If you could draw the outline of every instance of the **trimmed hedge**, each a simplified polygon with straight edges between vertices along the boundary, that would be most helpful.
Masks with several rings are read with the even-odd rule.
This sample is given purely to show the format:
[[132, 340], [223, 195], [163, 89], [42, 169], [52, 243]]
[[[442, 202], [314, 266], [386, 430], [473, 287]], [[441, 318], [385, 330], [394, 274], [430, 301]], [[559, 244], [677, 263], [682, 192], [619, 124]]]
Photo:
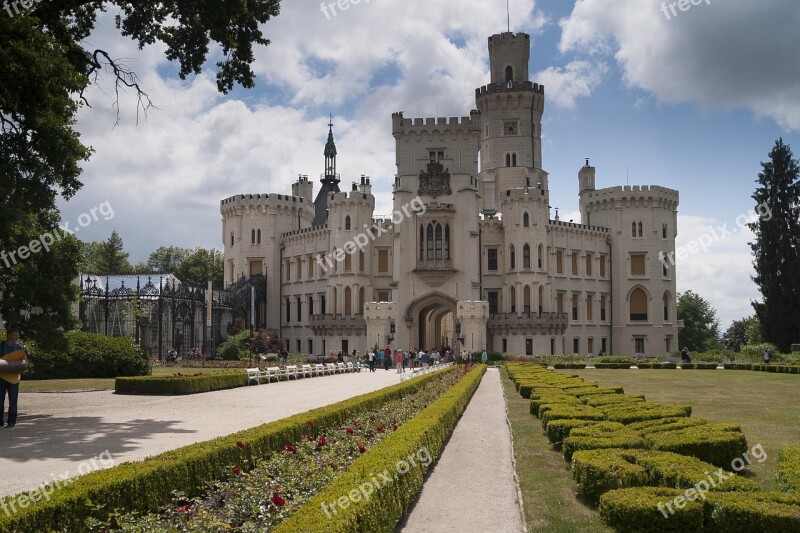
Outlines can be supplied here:
[[115, 381], [115, 393], [120, 394], [157, 394], [186, 395], [248, 386], [248, 378], [246, 373], [241, 371], [221, 371], [189, 376], [166, 376], [118, 377]]
[[[709, 492], [704, 500], [685, 500], [686, 491], [679, 489], [640, 487], [614, 490], [601, 495], [599, 510], [602, 518], [610, 525], [619, 531], [656, 532], [714, 532], [739, 533], [791, 531], [800, 531], [800, 497], [791, 494], [772, 492]], [[673, 501], [677, 497], [683, 498], [681, 509]], [[669, 513], [668, 503], [674, 514]]]
[[628, 487], [643, 486], [658, 486], [687, 489], [693, 487], [703, 480], [710, 491], [756, 491], [760, 488], [756, 482], [739, 476], [731, 476], [721, 483], [715, 485], [707, 481], [711, 473], [713, 482], [717, 483], [714, 477], [715, 467], [698, 459], [673, 453], [645, 450], [595, 449], [575, 452], [572, 461], [573, 476], [584, 494], [596, 498], [610, 490]]
[[373, 485], [373, 492], [367, 500], [351, 501], [346, 508], [338, 508], [333, 516], [329, 517], [323, 510], [323, 504], [334, 502], [358, 489], [366, 481], [383, 472], [396, 472], [398, 463], [425, 448], [434, 462], [439, 457], [457, 422], [479, 384], [486, 369], [483, 365], [471, 372], [458, 384], [453, 387], [413, 419], [402, 426], [367, 453], [352, 463], [350, 467], [304, 505], [274, 529], [275, 533], [286, 532], [320, 532], [393, 531], [421, 489], [426, 473], [433, 463], [426, 465], [419, 464], [411, 465], [406, 473], [394, 475], [392, 483], [381, 483]]
[[600, 422], [598, 423], [573, 429], [570, 434], [564, 441], [562, 447], [565, 460], [570, 462], [574, 453], [579, 450], [592, 450], [604, 448], [618, 448], [625, 449], [645, 447], [645, 442], [638, 432], [627, 428], [621, 424], [613, 422]]
[[718, 368], [718, 363], [681, 363], [681, 369], [691, 369], [710, 370], [714, 370]]
[[597, 369], [629, 369], [633, 365], [630, 363], [595, 363], [594, 366]]
[[[21, 531], [82, 530], [86, 519], [94, 513], [90, 502], [103, 502], [103, 515], [110, 509], [119, 509], [128, 512], [156, 512], [173, 497], [175, 491], [184, 493], [189, 498], [201, 494], [211, 480], [220, 479], [229, 474], [229, 466], [235, 464], [252, 464], [255, 459], [270, 456], [287, 443], [306, 438], [308, 421], [312, 419], [317, 430], [335, 427], [351, 419], [354, 414], [402, 398], [438, 376], [440, 372], [434, 372], [385, 389], [362, 395], [234, 434], [187, 446], [136, 462], [125, 463], [109, 469], [92, 472], [77, 478], [68, 485], [52, 493], [47, 501], [39, 501], [10, 516], [0, 513], [0, 531]], [[455, 366], [441, 372], [458, 371]]]
[[[579, 419], [599, 421], [603, 421], [605, 418], [604, 414], [598, 409], [582, 404], [577, 405], [559, 404], [547, 405], [540, 407], [539, 417], [541, 421], [543, 428], [547, 428], [549, 421], [559, 419]], [[546, 408], [546, 412], [541, 412]]]
[[693, 427], [707, 424], [708, 422], [703, 419], [683, 417], [684, 418], [663, 418], [630, 424], [629, 427], [638, 431], [643, 435], [666, 431], [672, 431], [689, 427]]
[[639, 402], [628, 404], [614, 404], [602, 406], [608, 420], [626, 424], [662, 418], [681, 417], [687, 417], [691, 416], [691, 405], [663, 405], [651, 402]]
[[800, 493], [800, 446], [796, 446], [780, 450], [777, 462], [777, 481], [782, 490]]
[[692, 456], [721, 468], [731, 469], [731, 462], [737, 458], [741, 459], [748, 448], [746, 439], [739, 426], [735, 424], [706, 424], [674, 430], [655, 431], [643, 436], [649, 448]]
[[592, 396], [585, 396], [581, 399], [588, 405], [595, 407], [600, 407], [610, 405], [623, 405], [641, 403], [645, 401], [643, 395], [637, 396], [613, 395], [594, 395]]
[[587, 426], [598, 423], [595, 421], [590, 420], [568, 419], [557, 419], [550, 422], [547, 427], [547, 436], [551, 443], [560, 445], [566, 437], [568, 437], [573, 429]]
[[655, 362], [651, 363], [643, 362], [636, 365], [639, 369], [677, 369], [677, 363], [667, 362]]

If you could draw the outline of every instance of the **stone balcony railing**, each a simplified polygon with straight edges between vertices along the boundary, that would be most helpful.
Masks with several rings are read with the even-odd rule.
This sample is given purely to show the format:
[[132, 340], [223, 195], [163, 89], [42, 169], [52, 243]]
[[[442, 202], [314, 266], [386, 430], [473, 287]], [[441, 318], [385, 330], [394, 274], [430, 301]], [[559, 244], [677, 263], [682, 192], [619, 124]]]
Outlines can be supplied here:
[[536, 334], [563, 334], [568, 326], [568, 313], [495, 313], [490, 316], [487, 322], [487, 326], [490, 331], [495, 334], [523, 334], [527, 333]]
[[349, 316], [327, 314], [323, 315], [310, 315], [310, 326], [313, 331], [318, 334], [333, 334], [339, 332], [343, 332], [351, 334], [366, 334], [366, 321], [364, 317], [360, 315]]

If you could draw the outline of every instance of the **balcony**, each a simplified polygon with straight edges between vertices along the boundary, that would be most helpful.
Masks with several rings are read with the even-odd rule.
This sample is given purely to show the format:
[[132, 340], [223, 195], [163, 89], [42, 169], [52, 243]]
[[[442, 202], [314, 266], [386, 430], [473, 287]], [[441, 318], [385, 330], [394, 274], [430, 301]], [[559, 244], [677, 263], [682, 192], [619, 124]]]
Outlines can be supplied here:
[[334, 315], [325, 314], [327, 315], [311, 315], [310, 320], [310, 326], [313, 332], [318, 335], [366, 335], [366, 321], [363, 316], [359, 315], [354, 316]]
[[487, 326], [490, 332], [498, 335], [523, 334], [560, 335], [564, 333], [568, 324], [568, 314], [564, 313], [543, 313], [539, 314], [535, 313], [499, 313], [490, 315], [487, 322]]

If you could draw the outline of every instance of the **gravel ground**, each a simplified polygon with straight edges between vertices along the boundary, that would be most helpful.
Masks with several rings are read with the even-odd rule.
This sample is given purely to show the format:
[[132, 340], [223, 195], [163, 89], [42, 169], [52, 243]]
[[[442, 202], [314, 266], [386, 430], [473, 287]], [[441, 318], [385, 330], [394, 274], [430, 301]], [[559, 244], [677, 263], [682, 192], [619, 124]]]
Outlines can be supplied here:
[[425, 482], [419, 498], [407, 519], [397, 530], [405, 533], [460, 532], [520, 532], [524, 529], [515, 473], [510, 429], [507, 420], [505, 399], [498, 370], [490, 367], [457, 425], [439, 460]]
[[129, 461], [139, 460], [168, 450], [230, 434], [399, 383], [401, 377], [393, 370], [333, 375], [185, 396], [136, 396], [116, 395], [109, 391], [73, 393], [21, 393], [19, 397], [19, 417], [15, 428], [0, 428], [0, 497], [35, 488], [45, 482]]

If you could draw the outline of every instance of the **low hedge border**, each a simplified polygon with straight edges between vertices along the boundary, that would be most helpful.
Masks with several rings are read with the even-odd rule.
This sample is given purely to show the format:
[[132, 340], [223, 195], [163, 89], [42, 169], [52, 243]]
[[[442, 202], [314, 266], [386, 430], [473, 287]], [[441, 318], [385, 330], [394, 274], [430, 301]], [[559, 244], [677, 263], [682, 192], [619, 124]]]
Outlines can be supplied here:
[[[613, 489], [600, 497], [599, 511], [603, 519], [611, 526], [620, 531], [654, 532], [705, 532], [750, 533], [756, 531], [800, 531], [800, 499], [797, 495], [775, 492], [708, 492], [704, 501], [686, 500], [686, 490], [655, 487]], [[672, 501], [679, 497], [684, 498], [681, 509]]]
[[[38, 493], [38, 501], [10, 516], [0, 513], [0, 531], [26, 532], [70, 529], [82, 530], [86, 519], [97, 514], [89, 502], [103, 502], [103, 514], [110, 509], [119, 509], [124, 511], [155, 512], [171, 499], [175, 491], [184, 492], [189, 498], [199, 494], [208, 482], [228, 475], [230, 464], [253, 464], [254, 460], [277, 452], [286, 443], [305, 438], [307, 431], [307, 422], [312, 419], [316, 428], [323, 429], [344, 423], [356, 413], [403, 397], [444, 372], [459, 371], [456, 366], [439, 372], [435, 372], [377, 391], [362, 395], [234, 434], [187, 446], [140, 461], [125, 463], [115, 467], [90, 473], [75, 479], [72, 483], [52, 493], [49, 500], [43, 501], [39, 492], [24, 493], [31, 497]], [[3, 498], [4, 502], [18, 498], [20, 494]]]
[[603, 363], [599, 362], [594, 364], [594, 369], [630, 369], [632, 365], [629, 363]]
[[782, 490], [800, 493], [800, 446], [796, 446], [780, 450], [777, 462], [777, 482]]
[[115, 393], [120, 394], [131, 394], [154, 395], [162, 394], [177, 395], [187, 395], [248, 386], [248, 378], [246, 373], [242, 371], [221, 371], [189, 376], [162, 376], [118, 377], [115, 381]]
[[673, 452], [684, 455], [693, 456], [719, 467], [730, 470], [732, 461], [737, 458], [741, 458], [748, 449], [746, 438], [737, 424], [705, 424], [697, 426], [671, 430], [667, 429], [660, 431], [647, 433], [644, 438], [649, 448], [656, 450]]
[[[349, 468], [299, 509], [274, 529], [275, 533], [314, 532], [393, 531], [421, 489], [427, 472], [438, 458], [462, 414], [480, 383], [487, 367], [481, 365], [414, 418], [385, 439], [366, 454], [353, 462]], [[432, 461], [429, 465], [412, 464], [407, 472], [393, 477], [391, 483], [372, 484], [373, 492], [368, 499], [346, 498], [351, 494], [358, 493], [360, 486], [380, 473], [397, 471], [398, 463], [426, 448]], [[326, 512], [323, 505], [338, 501], [343, 497], [348, 500], [347, 507]]]
[[598, 422], [598, 423], [572, 429], [569, 436], [564, 441], [562, 447], [564, 457], [567, 462], [571, 462], [575, 452], [582, 450], [593, 450], [607, 448], [624, 449], [645, 448], [645, 442], [639, 433], [615, 422]]

